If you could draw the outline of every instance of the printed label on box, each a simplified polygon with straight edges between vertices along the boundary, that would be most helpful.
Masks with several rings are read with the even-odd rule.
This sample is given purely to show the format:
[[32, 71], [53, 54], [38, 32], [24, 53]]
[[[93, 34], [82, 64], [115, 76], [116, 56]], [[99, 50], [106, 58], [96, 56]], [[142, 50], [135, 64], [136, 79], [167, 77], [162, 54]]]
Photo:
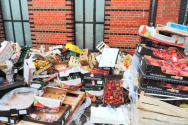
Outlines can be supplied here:
[[20, 110], [19, 113], [20, 115], [25, 114], [27, 114], [27, 111], [25, 110]]
[[12, 120], [11, 118], [10, 123], [14, 124], [15, 123], [13, 119]]
[[4, 117], [0, 117], [0, 121], [8, 122], [8, 118]]
[[102, 84], [102, 81], [97, 81], [97, 84]]

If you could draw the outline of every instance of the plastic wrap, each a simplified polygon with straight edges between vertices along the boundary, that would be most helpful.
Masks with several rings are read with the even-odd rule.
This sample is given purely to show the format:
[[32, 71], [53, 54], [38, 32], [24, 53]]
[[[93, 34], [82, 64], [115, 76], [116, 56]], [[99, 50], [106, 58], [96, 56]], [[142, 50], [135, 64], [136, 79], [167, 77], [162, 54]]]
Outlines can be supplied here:
[[91, 105], [91, 101], [92, 102], [90, 98], [88, 97], [86, 97], [85, 103], [84, 103], [76, 110], [71, 119], [67, 124], [67, 125], [71, 125], [72, 121], [76, 121], [74, 122], [78, 125], [82, 125], [83, 124], [79, 122], [81, 122], [80, 119], [80, 118], [84, 112], [85, 109], [90, 105]]
[[14, 83], [13, 74], [14, 76], [13, 67], [12, 69], [13, 65], [12, 61], [8, 60], [6, 60], [6, 64], [8, 68], [3, 70], [6, 74], [6, 77], [11, 85], [12, 84]]
[[25, 87], [20, 87], [22, 88], [18, 88], [11, 91], [6, 94], [1, 98], [0, 103], [0, 110], [6, 111], [12, 109], [24, 109], [29, 107], [33, 104], [34, 98], [36, 94], [36, 92], [37, 90], [33, 88]]

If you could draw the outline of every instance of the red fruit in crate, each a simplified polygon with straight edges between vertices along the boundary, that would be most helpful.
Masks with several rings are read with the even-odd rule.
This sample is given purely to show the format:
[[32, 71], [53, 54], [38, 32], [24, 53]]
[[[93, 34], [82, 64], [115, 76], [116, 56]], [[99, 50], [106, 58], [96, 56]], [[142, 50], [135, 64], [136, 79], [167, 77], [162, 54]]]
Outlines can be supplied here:
[[108, 87], [108, 90], [111, 90], [111, 87]]
[[167, 53], [167, 49], [163, 49], [163, 53]]
[[166, 87], [171, 88], [173, 88], [173, 85], [171, 84], [166, 84]]
[[165, 86], [166, 84], [166, 82], [160, 82], [159, 85], [161, 86]]
[[116, 102], [120, 100], [116, 99], [115, 99]]
[[108, 93], [108, 91], [103, 92], [106, 93]]
[[177, 89], [181, 90], [182, 89], [182, 85], [177, 85], [176, 88]]
[[188, 86], [184, 86], [183, 85], [182, 90], [188, 90]]
[[165, 68], [163, 67], [161, 67], [162, 72], [165, 72]]
[[118, 93], [114, 93], [113, 96], [115, 97], [117, 94]]
[[111, 101], [113, 98], [113, 96], [110, 96]]
[[178, 56], [177, 53], [173, 53], [172, 55], [176, 57]]
[[116, 85], [117, 86], [121, 85], [117, 82]]
[[112, 85], [113, 84], [109, 84], [107, 85], [111, 87]]
[[112, 81], [110, 80], [107, 82], [112, 83]]
[[120, 90], [120, 87], [117, 87], [117, 90]]
[[179, 66], [180, 65], [176, 62], [173, 62], [174, 67], [175, 66]]
[[119, 98], [120, 99], [122, 99], [121, 95]]
[[173, 50], [170, 52], [175, 53], [176, 53], [176, 50]]
[[119, 101], [119, 103], [124, 103], [121, 101]]
[[110, 95], [112, 94], [108, 94], [108, 97], [112, 96]]
[[105, 76], [109, 74], [105, 72], [103, 73]]
[[108, 103], [113, 104], [113, 102], [111, 101]]
[[115, 86], [114, 82], [113, 84], [112, 82], [112, 86]]
[[124, 86], [120, 85], [120, 89], [121, 88]]

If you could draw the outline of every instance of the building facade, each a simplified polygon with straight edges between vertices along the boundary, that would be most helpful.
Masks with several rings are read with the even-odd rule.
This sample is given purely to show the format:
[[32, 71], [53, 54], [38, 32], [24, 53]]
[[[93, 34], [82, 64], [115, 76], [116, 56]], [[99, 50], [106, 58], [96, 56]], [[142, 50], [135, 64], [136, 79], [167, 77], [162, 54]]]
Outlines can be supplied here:
[[[0, 41], [7, 40], [15, 41], [27, 45], [39, 48], [41, 45], [45, 45], [46, 51], [50, 46], [59, 45], [65, 45], [67, 42], [75, 44], [82, 48], [86, 48], [95, 49], [95, 47], [100, 41], [104, 41], [107, 45], [128, 51], [128, 52], [133, 53], [136, 45], [139, 41], [138, 30], [140, 25], [149, 25], [150, 21], [150, 17], [152, 8], [152, 2], [155, 0], [13, 0], [1, 0], [0, 21]], [[157, 0], [157, 5], [155, 17], [155, 26], [158, 24], [166, 24], [166, 22], [173, 22], [177, 23], [180, 15], [180, 6], [183, 0]], [[18, 12], [14, 12], [14, 8], [17, 10], [21, 10]], [[20, 13], [21, 17], [16, 17], [17, 14]], [[27, 18], [26, 13], [29, 13]], [[5, 13], [11, 13], [8, 15]], [[18, 8], [13, 7], [17, 6]], [[7, 10], [11, 12], [5, 11]], [[21, 33], [21, 37], [19, 36]]]

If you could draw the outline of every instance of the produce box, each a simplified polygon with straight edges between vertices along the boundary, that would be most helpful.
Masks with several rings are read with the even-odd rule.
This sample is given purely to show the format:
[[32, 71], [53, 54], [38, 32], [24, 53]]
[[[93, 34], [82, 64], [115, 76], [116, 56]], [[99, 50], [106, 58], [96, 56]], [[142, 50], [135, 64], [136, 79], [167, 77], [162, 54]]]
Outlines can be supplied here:
[[0, 117], [0, 122], [5, 122], [7, 125], [7, 123], [16, 124], [21, 120], [21, 116], [14, 116], [10, 117], [12, 116], [9, 116], [5, 117]]
[[50, 109], [59, 110], [61, 105], [63, 102], [67, 93], [66, 90], [63, 90], [59, 88], [55, 87], [46, 87], [45, 86], [44, 91], [45, 92], [37, 94], [34, 99], [34, 106], [41, 107], [48, 107]]
[[99, 91], [89, 90], [85, 90], [86, 97], [91, 97], [95, 96], [99, 97], [103, 97], [104, 91], [104, 90]]
[[68, 63], [64, 61], [65, 62], [57, 62], [53, 64], [53, 66], [55, 70], [59, 70], [60, 69], [68, 66]]
[[136, 49], [137, 47], [137, 52], [141, 55], [147, 55], [157, 59], [163, 59], [171, 61], [176, 61], [178, 60], [187, 58], [182, 49], [181, 51], [181, 48], [171, 47], [170, 47], [167, 49], [161, 49], [149, 47], [146, 46], [146, 44], [137, 44]]
[[6, 64], [6, 62], [1, 62], [0, 65], [0, 69], [3, 70], [8, 68]]
[[54, 80], [54, 85], [63, 89], [71, 89], [73, 87], [77, 87], [81, 86], [81, 76], [80, 78], [81, 74], [79, 73], [72, 73], [67, 77], [61, 77], [56, 80]]
[[25, 87], [28, 85], [26, 83], [22, 82], [15, 82], [14, 84], [10, 84], [2, 86], [0, 86], [0, 93], [1, 91], [0, 95], [0, 99], [7, 93], [14, 89], [21, 87]]
[[67, 43], [65, 47], [65, 48], [75, 52], [79, 54], [80, 54], [82, 50], [77, 46], [73, 45], [74, 44]]
[[36, 94], [36, 89], [27, 87], [22, 87], [14, 89], [13, 90], [8, 93], [7, 93], [1, 98], [0, 103], [0, 116], [16, 116], [25, 115], [29, 114], [33, 103], [34, 98]]
[[50, 54], [49, 54], [45, 56], [48, 60], [49, 61], [52, 63], [56, 63], [57, 61], [54, 56], [53, 56]]
[[171, 83], [157, 80], [145, 79], [142, 74], [141, 72], [139, 75], [140, 88], [141, 90], [146, 92], [147, 93], [152, 93], [165, 95], [174, 96], [185, 98], [188, 98], [188, 85], [180, 84]]
[[123, 104], [124, 100], [123, 95], [123, 88], [121, 78], [115, 77], [113, 78], [107, 78], [106, 81], [104, 89], [103, 102], [103, 104]]
[[145, 78], [150, 79], [159, 80], [176, 83], [188, 84], [188, 70], [187, 72], [188, 61], [186, 60], [181, 60], [177, 62], [171, 62], [163, 60], [155, 59], [151, 58], [151, 56], [144, 56], [139, 58], [140, 62], [139, 60], [140, 64], [139, 65], [141, 72]]
[[80, 60], [79, 61], [82, 66], [88, 66], [89, 64], [89, 57], [91, 54], [89, 50], [90, 49], [84, 49], [80, 54]]
[[108, 68], [104, 68], [98, 67], [93, 67], [90, 72], [91, 73], [101, 73], [105, 76], [109, 75], [110, 74], [110, 70], [112, 69]]
[[65, 122], [67, 118], [70, 114], [72, 110], [72, 106], [70, 105], [63, 105], [62, 107], [61, 105], [59, 112], [53, 113], [45, 113], [38, 111], [33, 110], [30, 114], [31, 115], [27, 115], [22, 118], [26, 121], [28, 121], [41, 124], [50, 125], [63, 125]]
[[87, 73], [83, 75], [83, 83], [85, 90], [92, 90], [97, 91], [98, 89], [98, 91], [102, 90], [104, 85], [104, 79], [105, 81], [104, 76], [104, 75], [100, 73]]
[[19, 66], [21, 66], [24, 62], [24, 58], [25, 60], [28, 56], [30, 49], [30, 47], [25, 47], [21, 49], [21, 52], [18, 58], [18, 60], [15, 60], [17, 61], [13, 64], [18, 67]]
[[61, 77], [69, 76], [70, 73], [76, 73], [80, 72], [82, 74], [88, 73], [90, 71], [89, 66], [81, 66], [79, 67], [75, 67], [71, 68], [61, 69], [59, 70], [60, 76]]
[[144, 36], [142, 37], [146, 37], [152, 40], [166, 44], [167, 44], [179, 47], [183, 47], [183, 43], [185, 42], [185, 37], [183, 37], [176, 35], [172, 35], [171, 37], [160, 34], [159, 34], [155, 31], [157, 30], [152, 27], [149, 27], [145, 25], [141, 25], [139, 29], [139, 35]]
[[11, 42], [9, 41], [3, 41], [2, 43], [1, 41], [0, 54], [0, 62], [5, 62], [3, 61], [9, 60], [14, 52], [13, 47], [12, 49]]
[[178, 24], [171, 22], [166, 23], [163, 27], [163, 25], [157, 25], [156, 29], [158, 33], [160, 31], [161, 31], [170, 33], [185, 37], [188, 37], [188, 27], [184, 25]]
[[89, 65], [91, 69], [95, 66], [99, 65], [98, 64], [97, 60], [94, 58], [100, 54], [101, 53], [91, 53], [91, 55], [89, 55]]
[[31, 59], [25, 59], [24, 62], [24, 79], [25, 79], [27, 84], [30, 85], [31, 82], [33, 78], [33, 75], [36, 70], [36, 68], [34, 64]]
[[79, 57], [80, 55], [81, 54], [71, 51], [70, 52], [71, 57], [72, 56]]
[[80, 58], [78, 57], [71, 56], [69, 61], [68, 64], [69, 62], [69, 67], [80, 67], [81, 65], [79, 61]]

